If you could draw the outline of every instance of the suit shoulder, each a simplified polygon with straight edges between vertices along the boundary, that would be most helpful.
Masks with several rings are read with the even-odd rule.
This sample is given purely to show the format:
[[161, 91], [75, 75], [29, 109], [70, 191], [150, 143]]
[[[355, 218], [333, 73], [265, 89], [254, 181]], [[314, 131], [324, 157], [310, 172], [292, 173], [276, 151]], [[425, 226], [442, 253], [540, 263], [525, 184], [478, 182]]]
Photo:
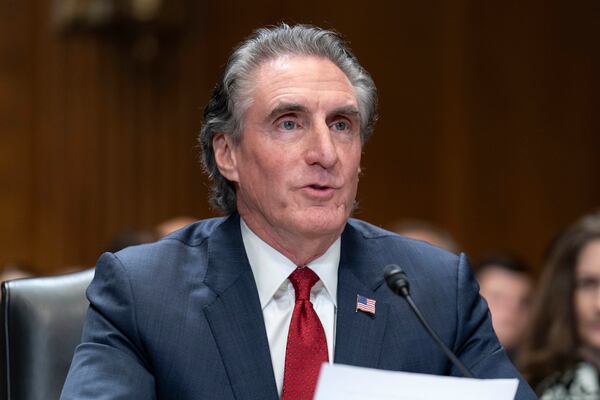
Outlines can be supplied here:
[[206, 251], [206, 246], [207, 240], [215, 230], [226, 218], [212, 218], [198, 221], [162, 238], [155, 242], [128, 247], [114, 254], [115, 258], [128, 270], [133, 271], [139, 267], [145, 271], [151, 270], [153, 265], [164, 271], [170, 265], [184, 265], [200, 258]]
[[217, 217], [208, 219], [200, 220], [170, 234], [159, 240], [159, 242], [173, 240], [178, 241], [188, 246], [198, 246], [210, 236], [218, 226], [222, 224], [227, 219], [224, 217]]
[[370, 223], [359, 219], [351, 218], [348, 222], [349, 226], [354, 229], [358, 232], [366, 239], [370, 239], [387, 237], [400, 236], [392, 232], [386, 230]]
[[430, 252], [442, 254], [445, 254], [450, 257], [456, 257], [455, 254], [424, 241], [410, 238], [384, 229], [362, 220], [351, 218], [348, 223], [349, 227], [349, 231], [353, 230], [367, 240], [372, 240], [376, 243], [378, 242], [384, 245], [398, 246], [403, 247], [405, 251]]
[[427, 242], [406, 237], [386, 230], [361, 220], [355, 219], [350, 219], [348, 225], [345, 235], [350, 241], [363, 242], [371, 254], [375, 254], [382, 259], [382, 263], [388, 263], [402, 264], [405, 268], [423, 272], [432, 268], [437, 271], [444, 270], [447, 272], [454, 270], [454, 268], [439, 268], [440, 265], [450, 266], [455, 267], [458, 263], [458, 256], [444, 249], [434, 246]]
[[184, 227], [154, 242], [150, 243], [132, 246], [115, 253], [125, 257], [130, 253], [135, 253], [141, 251], [148, 251], [154, 248], [158, 249], [168, 247], [178, 244], [189, 247], [196, 247], [201, 246], [204, 241], [209, 238], [214, 231], [221, 223], [226, 220], [222, 217], [200, 220]]

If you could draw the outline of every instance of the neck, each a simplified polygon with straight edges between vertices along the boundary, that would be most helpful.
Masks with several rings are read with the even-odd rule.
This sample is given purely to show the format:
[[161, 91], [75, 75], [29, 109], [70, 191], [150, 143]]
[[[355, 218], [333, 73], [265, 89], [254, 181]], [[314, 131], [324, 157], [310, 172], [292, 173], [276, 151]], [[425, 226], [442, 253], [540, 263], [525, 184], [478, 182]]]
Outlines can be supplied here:
[[240, 215], [250, 230], [262, 240], [279, 252], [298, 266], [304, 266], [323, 255], [339, 237], [343, 228], [334, 234], [325, 234], [312, 236], [293, 233], [285, 230], [278, 230], [271, 227], [266, 227], [247, 215]]

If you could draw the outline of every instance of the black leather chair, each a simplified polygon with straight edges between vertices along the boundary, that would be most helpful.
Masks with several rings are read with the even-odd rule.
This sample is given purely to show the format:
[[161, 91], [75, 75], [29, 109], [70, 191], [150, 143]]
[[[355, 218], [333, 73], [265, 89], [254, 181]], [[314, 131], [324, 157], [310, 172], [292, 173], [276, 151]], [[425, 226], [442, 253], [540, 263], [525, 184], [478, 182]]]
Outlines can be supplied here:
[[85, 290], [93, 277], [94, 269], [64, 275], [13, 280], [2, 283], [2, 300], [0, 313], [2, 346], [0, 352], [0, 399], [13, 400], [49, 400], [58, 399], [68, 371], [75, 348], [80, 341], [83, 323], [88, 304], [85, 294]]

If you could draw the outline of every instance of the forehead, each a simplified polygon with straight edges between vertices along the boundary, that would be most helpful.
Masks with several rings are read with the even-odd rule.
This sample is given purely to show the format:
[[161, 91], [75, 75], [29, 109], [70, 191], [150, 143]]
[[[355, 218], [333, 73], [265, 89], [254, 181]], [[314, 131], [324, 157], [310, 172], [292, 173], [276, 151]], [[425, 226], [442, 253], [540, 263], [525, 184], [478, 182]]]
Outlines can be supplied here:
[[293, 55], [283, 55], [265, 61], [257, 67], [252, 75], [253, 90], [251, 95], [253, 101], [263, 101], [272, 107], [281, 101], [316, 101], [326, 103], [332, 103], [336, 106], [346, 106], [350, 105], [357, 106], [357, 101], [354, 89], [344, 72], [332, 62], [325, 58], [313, 56]]
[[529, 288], [530, 284], [530, 280], [525, 274], [508, 270], [502, 267], [493, 265], [488, 267], [478, 275], [478, 279], [482, 287], [496, 287], [509, 290], [518, 287]]
[[576, 275], [587, 274], [592, 274], [600, 276], [600, 239], [595, 239], [584, 246], [580, 253], [578, 257], [576, 271]]

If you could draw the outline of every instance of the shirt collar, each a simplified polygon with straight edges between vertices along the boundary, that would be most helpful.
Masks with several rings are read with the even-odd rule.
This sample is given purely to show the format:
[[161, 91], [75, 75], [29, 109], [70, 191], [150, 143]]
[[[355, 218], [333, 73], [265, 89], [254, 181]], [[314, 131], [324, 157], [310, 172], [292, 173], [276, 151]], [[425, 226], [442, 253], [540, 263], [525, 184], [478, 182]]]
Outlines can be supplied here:
[[[242, 218], [240, 218], [241, 232], [244, 246], [255, 279], [262, 310], [267, 305], [277, 291], [288, 277], [297, 267], [293, 262], [261, 239], [249, 228]], [[337, 306], [337, 286], [341, 244], [339, 237], [328, 249], [324, 254], [307, 265], [318, 275], [333, 303]]]

